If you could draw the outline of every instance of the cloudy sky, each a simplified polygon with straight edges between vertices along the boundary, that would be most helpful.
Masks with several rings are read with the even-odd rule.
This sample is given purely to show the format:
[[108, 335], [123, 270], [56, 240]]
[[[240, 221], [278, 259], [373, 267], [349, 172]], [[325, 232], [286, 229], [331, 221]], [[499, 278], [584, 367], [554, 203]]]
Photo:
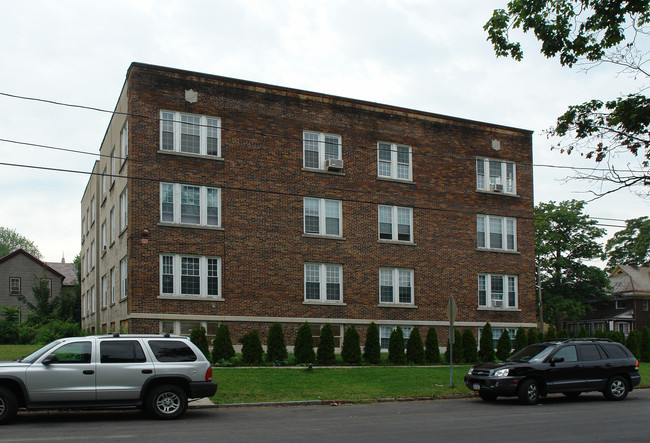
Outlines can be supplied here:
[[[84, 174], [46, 170], [45, 168], [90, 172], [109, 121], [110, 114], [9, 97], [13, 95], [113, 110], [130, 64], [135, 61], [313, 91], [534, 130], [535, 201], [590, 199], [586, 192], [597, 184], [564, 180], [572, 171], [543, 165], [591, 167], [593, 162], [550, 150], [551, 142], [543, 133], [568, 106], [595, 98], [609, 98], [637, 90], [644, 85], [605, 66], [588, 71], [564, 68], [538, 54], [538, 44], [532, 37], [522, 36], [525, 52], [524, 62], [496, 58], [482, 28], [495, 8], [504, 7], [508, 0], [324, 0], [191, 0], [33, 1], [3, 4], [0, 20], [0, 177], [0, 226], [12, 228], [36, 243], [46, 261], [73, 260], [80, 248], [80, 201], [89, 177]], [[588, 204], [587, 212], [609, 226], [610, 235], [624, 225], [622, 220], [650, 214], [650, 202], [626, 190]], [[30, 146], [24, 143], [85, 151], [88, 155]]]

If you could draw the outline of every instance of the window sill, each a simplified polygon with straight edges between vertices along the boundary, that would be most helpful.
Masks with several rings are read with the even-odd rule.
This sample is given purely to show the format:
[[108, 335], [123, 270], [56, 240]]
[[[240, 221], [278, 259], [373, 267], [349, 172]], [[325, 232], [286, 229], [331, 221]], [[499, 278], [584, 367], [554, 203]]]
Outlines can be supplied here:
[[402, 245], [407, 246], [417, 246], [417, 243], [408, 241], [391, 240], [379, 239], [377, 243], [384, 244]]
[[482, 194], [497, 195], [504, 196], [508, 197], [521, 198], [521, 196], [515, 193], [499, 192], [492, 191], [479, 189], [476, 189], [476, 192]]
[[215, 297], [209, 296], [211, 297], [192, 296], [171, 295], [160, 295], [156, 298], [163, 300], [174, 300], [193, 301], [197, 301], [220, 302], [225, 302], [225, 299], [219, 297]]
[[313, 300], [315, 301], [303, 301], [303, 305], [324, 306], [347, 306], [347, 304], [342, 302], [334, 301], [319, 301]]
[[224, 228], [219, 226], [201, 225], [183, 223], [179, 223], [159, 222], [156, 226], [165, 227], [187, 228], [194, 229], [198, 229], [218, 231], [224, 231]]
[[332, 240], [345, 241], [346, 239], [345, 237], [337, 236], [326, 235], [310, 234], [303, 234], [302, 237], [304, 238], [323, 239], [328, 240]]
[[377, 176], [376, 180], [381, 181], [385, 181], [389, 182], [406, 184], [415, 185], [416, 183], [412, 180], [405, 179], [401, 179], [389, 177]]
[[223, 162], [225, 161], [223, 157], [219, 156], [208, 155], [188, 153], [176, 151], [157, 150], [158, 154], [166, 155], [179, 156], [183, 157], [194, 158]]
[[376, 306], [382, 308], [401, 308], [412, 309], [416, 309], [419, 308], [415, 305], [406, 304], [394, 303], [380, 303]]
[[508, 254], [521, 255], [521, 252], [502, 249], [482, 248], [478, 247], [477, 249], [476, 247], [476, 251], [481, 252], [488, 252], [501, 253]]
[[324, 174], [335, 175], [339, 176], [343, 176], [347, 175], [343, 172], [335, 171], [323, 170], [325, 169], [311, 168], [303, 167], [302, 170], [304, 172], [308, 172]]
[[501, 312], [521, 312], [521, 309], [517, 308], [505, 307], [484, 307], [480, 306], [476, 309], [479, 311]]

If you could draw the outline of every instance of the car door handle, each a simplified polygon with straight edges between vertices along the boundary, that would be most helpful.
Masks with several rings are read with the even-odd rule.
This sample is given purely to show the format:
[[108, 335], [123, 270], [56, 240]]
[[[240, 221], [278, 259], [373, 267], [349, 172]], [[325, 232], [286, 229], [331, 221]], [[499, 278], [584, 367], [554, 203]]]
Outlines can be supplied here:
[[85, 375], [90, 375], [94, 374], [94, 370], [84, 370], [83, 373]]
[[141, 372], [144, 374], [151, 374], [153, 371], [150, 369], [143, 369]]

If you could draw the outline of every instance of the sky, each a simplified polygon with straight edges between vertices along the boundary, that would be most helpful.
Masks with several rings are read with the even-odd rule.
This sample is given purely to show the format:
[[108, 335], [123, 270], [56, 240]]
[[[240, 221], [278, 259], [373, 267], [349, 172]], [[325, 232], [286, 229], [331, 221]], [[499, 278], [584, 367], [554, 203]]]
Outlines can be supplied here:
[[[533, 130], [535, 203], [593, 198], [587, 191], [600, 189], [597, 183], [565, 179], [575, 174], [572, 170], [544, 166], [593, 167], [595, 162], [549, 149], [554, 142], [544, 133], [568, 107], [594, 98], [609, 99], [638, 90], [646, 85], [605, 65], [587, 70], [565, 68], [539, 54], [539, 44], [533, 37], [516, 32], [512, 35], [522, 41], [525, 54], [522, 62], [496, 57], [483, 28], [495, 8], [504, 8], [508, 0], [327, 0], [223, 0], [56, 1], [32, 0], [24, 2], [4, 2], [0, 19], [0, 172], [0, 226], [14, 229], [37, 245], [45, 261], [72, 261], [80, 250], [80, 202], [111, 114], [11, 97], [18, 96], [113, 110], [131, 62], [140, 62], [341, 96], [519, 128]], [[585, 211], [600, 222], [610, 236], [625, 226], [623, 220], [650, 215], [650, 203], [627, 189], [588, 203]], [[82, 154], [27, 145], [36, 144], [87, 152]], [[626, 157], [617, 159], [621, 166], [637, 160]], [[42, 168], [84, 172], [62, 172]]]

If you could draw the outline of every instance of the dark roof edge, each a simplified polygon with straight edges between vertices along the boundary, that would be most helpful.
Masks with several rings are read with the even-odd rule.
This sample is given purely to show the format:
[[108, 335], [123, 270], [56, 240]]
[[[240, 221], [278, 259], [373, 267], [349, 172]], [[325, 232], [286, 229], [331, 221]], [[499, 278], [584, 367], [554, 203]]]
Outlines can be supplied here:
[[48, 265], [47, 264], [23, 249], [17, 249], [11, 253], [1, 258], [0, 259], [0, 264], [1, 264], [20, 254], [24, 254], [28, 258], [43, 267], [57, 276], [63, 279], [65, 276]]

